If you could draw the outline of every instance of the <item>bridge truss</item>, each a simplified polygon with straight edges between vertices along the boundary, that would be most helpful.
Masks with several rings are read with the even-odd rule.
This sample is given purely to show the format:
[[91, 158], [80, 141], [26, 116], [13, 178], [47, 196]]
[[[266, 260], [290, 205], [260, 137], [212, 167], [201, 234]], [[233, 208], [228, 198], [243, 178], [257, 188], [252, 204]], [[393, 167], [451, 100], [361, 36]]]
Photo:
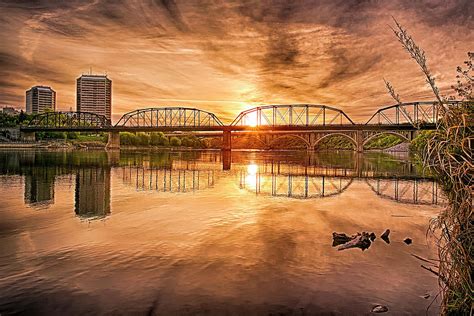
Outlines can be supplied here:
[[338, 125], [354, 125], [354, 123], [342, 110], [324, 105], [302, 104], [297, 104], [293, 105], [268, 105], [254, 108], [241, 112], [231, 124], [231, 126], [248, 126], [252, 127], [269, 126], [315, 126]]
[[215, 114], [205, 111], [193, 108], [181, 107], [167, 107], [163, 108], [149, 108], [132, 111], [123, 115], [114, 127], [145, 127], [149, 128], [168, 127], [200, 127], [223, 126], [223, 123], [219, 120]]
[[[404, 103], [388, 106], [380, 109], [372, 115], [372, 117], [367, 121], [366, 125], [370, 125], [374, 124], [381, 125], [392, 125], [409, 124], [416, 127], [422, 124], [436, 124], [441, 114], [440, 107], [446, 105], [440, 105], [439, 102], [434, 102], [418, 102]], [[453, 101], [447, 103], [447, 106], [456, 106], [459, 102]]]
[[28, 128], [44, 128], [67, 129], [94, 128], [110, 127], [112, 122], [103, 115], [87, 112], [46, 112], [35, 115], [28, 124]]

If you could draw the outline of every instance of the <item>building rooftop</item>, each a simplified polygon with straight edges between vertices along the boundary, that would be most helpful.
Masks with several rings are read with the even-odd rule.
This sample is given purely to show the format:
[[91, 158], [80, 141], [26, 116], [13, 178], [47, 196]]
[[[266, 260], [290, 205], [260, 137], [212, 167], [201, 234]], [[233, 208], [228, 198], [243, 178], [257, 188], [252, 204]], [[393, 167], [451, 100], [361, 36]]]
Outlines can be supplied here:
[[30, 90], [36, 88], [36, 89], [45, 90], [54, 90], [50, 87], [48, 86], [36, 85], [38, 86], [34, 86], [29, 89]]
[[108, 78], [106, 74], [104, 75], [98, 75], [86, 74], [82, 74], [78, 79], [86, 78], [89, 79], [96, 79], [100, 80]]

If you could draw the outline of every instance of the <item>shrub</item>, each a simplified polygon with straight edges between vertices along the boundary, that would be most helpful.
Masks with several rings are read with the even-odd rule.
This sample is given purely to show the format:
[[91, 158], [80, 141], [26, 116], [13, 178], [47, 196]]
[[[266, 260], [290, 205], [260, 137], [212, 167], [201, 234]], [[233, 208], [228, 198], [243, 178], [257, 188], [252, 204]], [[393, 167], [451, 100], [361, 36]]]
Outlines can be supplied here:
[[121, 132], [120, 135], [120, 144], [123, 145], [134, 145], [134, 146], [138, 145], [138, 138], [135, 134], [128, 132]]
[[187, 147], [192, 147], [194, 144], [193, 140], [189, 137], [183, 137], [181, 140], [181, 145]]
[[175, 147], [177, 146], [181, 146], [181, 140], [179, 138], [175, 137], [171, 137], [169, 141], [169, 143], [170, 145]]
[[78, 133], [76, 132], [67, 132], [67, 139], [77, 139], [78, 137]]
[[154, 146], [158, 146], [169, 145], [169, 143], [167, 137], [161, 132], [152, 132], [150, 136], [150, 144]]
[[148, 134], [141, 132], [136, 135], [138, 143], [138, 145], [147, 146], [149, 146], [150, 142], [150, 136]]
[[49, 139], [66, 139], [67, 135], [65, 132], [44, 132], [44, 136], [42, 137]]

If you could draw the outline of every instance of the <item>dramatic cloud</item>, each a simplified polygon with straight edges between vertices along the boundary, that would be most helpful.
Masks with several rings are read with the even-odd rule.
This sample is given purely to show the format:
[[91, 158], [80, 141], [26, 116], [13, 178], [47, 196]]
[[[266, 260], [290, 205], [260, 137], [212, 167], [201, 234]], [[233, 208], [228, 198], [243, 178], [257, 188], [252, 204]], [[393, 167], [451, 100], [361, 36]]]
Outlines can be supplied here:
[[456, 66], [462, 63], [468, 51], [473, 51], [474, 35], [474, 3], [470, 0], [396, 0], [392, 1], [374, 0], [199, 0], [182, 1], [174, 0], [110, 0], [70, 1], [38, 0], [34, 1], [0, 0], [2, 30], [0, 34], [0, 104], [12, 104], [23, 108], [25, 90], [36, 84], [51, 85], [58, 93], [59, 109], [75, 108], [75, 79], [85, 72], [107, 73], [113, 81], [113, 117], [137, 108], [170, 105], [186, 105], [210, 110], [229, 122], [239, 111], [258, 104], [281, 103], [311, 103], [332, 105], [341, 108], [356, 120], [362, 121], [382, 105], [393, 103], [385, 90], [382, 78], [390, 80], [405, 101], [433, 99], [417, 67], [402, 49], [390, 29], [393, 15], [405, 26], [426, 51], [430, 67], [435, 74], [443, 92], [449, 94], [449, 86], [454, 80]]

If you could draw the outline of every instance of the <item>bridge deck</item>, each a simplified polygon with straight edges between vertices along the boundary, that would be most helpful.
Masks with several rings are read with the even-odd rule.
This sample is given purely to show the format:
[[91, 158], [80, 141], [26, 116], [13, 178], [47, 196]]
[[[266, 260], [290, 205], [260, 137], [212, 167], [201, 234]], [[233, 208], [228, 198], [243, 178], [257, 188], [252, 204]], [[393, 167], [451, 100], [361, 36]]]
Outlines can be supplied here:
[[344, 125], [294, 126], [261, 126], [257, 127], [247, 126], [171, 126], [145, 127], [121, 126], [87, 126], [67, 127], [45, 126], [21, 126], [19, 130], [27, 132], [47, 131], [96, 132], [225, 132], [280, 132], [284, 131], [289, 132], [313, 132], [322, 131], [326, 132], [337, 131], [381, 131], [388, 130], [393, 131], [420, 130], [428, 130], [437, 128], [435, 124], [425, 124], [415, 127], [411, 124], [377, 124], [372, 125], [362, 124], [342, 124]]

